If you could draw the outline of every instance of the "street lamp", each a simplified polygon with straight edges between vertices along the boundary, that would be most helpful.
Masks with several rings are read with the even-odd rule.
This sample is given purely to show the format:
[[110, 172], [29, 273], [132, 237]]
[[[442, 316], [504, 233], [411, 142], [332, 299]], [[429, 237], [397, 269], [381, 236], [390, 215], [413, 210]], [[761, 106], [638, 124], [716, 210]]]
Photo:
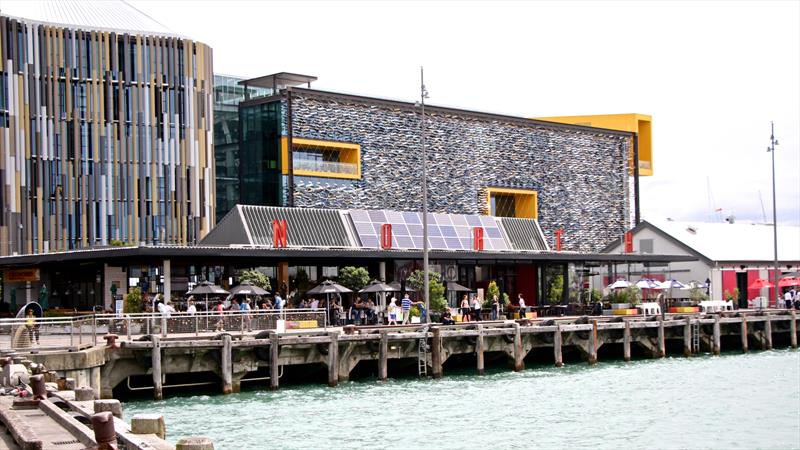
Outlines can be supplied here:
[[423, 213], [423, 268], [424, 282], [423, 286], [424, 292], [425, 318], [425, 323], [430, 323], [429, 275], [428, 270], [429, 265], [428, 254], [429, 250], [428, 245], [428, 217], [427, 212], [428, 208], [427, 173], [427, 161], [425, 135], [425, 99], [428, 98], [428, 93], [424, 84], [424, 74], [423, 67], [420, 67], [420, 81], [421, 126], [422, 169]]
[[778, 264], [777, 224], [776, 201], [775, 165], [775, 146], [779, 144], [774, 135], [774, 123], [771, 121], [771, 134], [770, 138], [771, 142], [769, 147], [767, 148], [767, 152], [770, 152], [772, 157], [772, 185], [773, 219], [774, 254], [774, 273], [773, 282], [774, 282], [776, 306], [777, 307], [780, 294], [779, 287], [778, 285], [780, 272]]

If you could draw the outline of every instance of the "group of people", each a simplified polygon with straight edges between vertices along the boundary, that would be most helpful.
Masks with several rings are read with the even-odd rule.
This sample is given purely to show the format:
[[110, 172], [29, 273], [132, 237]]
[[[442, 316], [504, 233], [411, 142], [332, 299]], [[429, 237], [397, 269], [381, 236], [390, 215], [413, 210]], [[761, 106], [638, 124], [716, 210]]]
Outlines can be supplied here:
[[[482, 305], [480, 300], [476, 295], [471, 302], [465, 293], [460, 304], [459, 311], [464, 322], [482, 320]], [[507, 316], [511, 320], [513, 317], [514, 313], [519, 313], [519, 317], [523, 317], [528, 309], [522, 294], [519, 293], [516, 304], [511, 303], [505, 307]], [[496, 320], [503, 315], [504, 306], [497, 295], [494, 295], [490, 304], [490, 320]], [[442, 317], [442, 323], [450, 322], [454, 322], [451, 312], [447, 311]]]
[[777, 307], [781, 308], [794, 308], [800, 310], [800, 291], [795, 287], [793, 287], [784, 293], [782, 301], [779, 298]]

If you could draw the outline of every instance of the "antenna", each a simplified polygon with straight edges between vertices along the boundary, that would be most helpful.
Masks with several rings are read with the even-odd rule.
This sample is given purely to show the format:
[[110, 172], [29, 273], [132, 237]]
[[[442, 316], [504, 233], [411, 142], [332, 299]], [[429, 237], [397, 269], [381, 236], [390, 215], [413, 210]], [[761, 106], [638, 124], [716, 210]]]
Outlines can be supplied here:
[[758, 191], [759, 195], [760, 205], [761, 203], [762, 215], [763, 223], [767, 224], [767, 219], [766, 215], [765, 208], [763, 201], [763, 197], [762, 196], [760, 188]]

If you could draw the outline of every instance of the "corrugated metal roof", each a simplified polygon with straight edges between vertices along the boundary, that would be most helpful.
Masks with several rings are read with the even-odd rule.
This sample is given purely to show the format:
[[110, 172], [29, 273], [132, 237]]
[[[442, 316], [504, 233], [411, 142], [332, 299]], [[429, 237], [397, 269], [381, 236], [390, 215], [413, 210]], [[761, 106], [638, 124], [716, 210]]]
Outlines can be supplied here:
[[106, 0], [102, 1], [80, 0], [63, 0], [53, 1], [31, 0], [0, 0], [0, 14], [25, 20], [79, 29], [117, 31], [135, 34], [152, 34], [181, 37], [164, 25], [126, 2], [122, 0]]
[[350, 247], [354, 246], [347, 232], [340, 212], [335, 210], [238, 205], [242, 215], [252, 245], [263, 246], [272, 246], [273, 240], [272, 220], [287, 220], [288, 244], [292, 246], [315, 247]]
[[[725, 223], [663, 221], [648, 221], [651, 225], [671, 236], [712, 261], [728, 261], [732, 262], [743, 261], [774, 261], [773, 229], [772, 225], [737, 223], [731, 224]], [[778, 225], [778, 261], [800, 261], [800, 227]]]
[[549, 251], [549, 248], [544, 238], [541, 228], [536, 220], [530, 219], [504, 217], [498, 219], [507, 239], [511, 244], [513, 249], [518, 250]]

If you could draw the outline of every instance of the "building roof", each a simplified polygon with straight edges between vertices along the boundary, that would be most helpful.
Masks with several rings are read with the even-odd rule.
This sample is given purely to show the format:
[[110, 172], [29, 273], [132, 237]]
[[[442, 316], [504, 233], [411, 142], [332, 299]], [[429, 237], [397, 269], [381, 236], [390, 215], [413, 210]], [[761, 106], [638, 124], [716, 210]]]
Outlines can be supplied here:
[[[639, 226], [650, 226], [682, 244], [704, 259], [717, 262], [769, 262], [774, 261], [773, 229], [772, 225], [737, 223], [732, 224], [726, 223], [671, 221], [643, 221]], [[800, 227], [778, 225], [778, 260], [784, 262], [800, 262]]]
[[101, 1], [87, 0], [63, 0], [53, 1], [31, 0], [0, 0], [0, 14], [11, 17], [52, 25], [90, 30], [96, 30], [115, 31], [134, 34], [151, 34], [173, 36], [179, 36], [162, 24], [123, 0], [105, 0]]

